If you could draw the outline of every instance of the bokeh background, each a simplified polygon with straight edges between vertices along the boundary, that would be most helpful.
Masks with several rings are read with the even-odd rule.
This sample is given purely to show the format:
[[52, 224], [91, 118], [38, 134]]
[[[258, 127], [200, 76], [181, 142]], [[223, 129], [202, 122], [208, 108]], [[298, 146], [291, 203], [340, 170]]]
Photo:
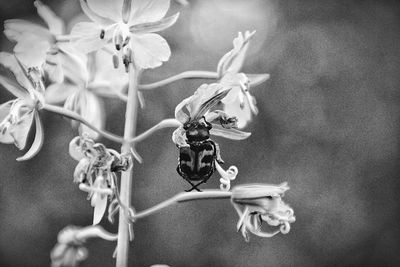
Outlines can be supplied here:
[[[400, 266], [399, 192], [400, 30], [400, 6], [398, 1], [245, 0], [189, 0], [190, 5], [182, 6], [173, 2], [170, 13], [181, 12], [178, 23], [161, 34], [168, 40], [172, 50], [171, 60], [160, 68], [144, 72], [143, 83], [156, 81], [186, 70], [215, 70], [219, 58], [230, 49], [238, 31], [257, 30], [243, 68], [244, 73], [270, 73], [271, 77], [266, 83], [251, 89], [257, 100], [260, 113], [246, 129], [253, 133], [249, 139], [241, 142], [214, 138], [220, 145], [226, 165], [234, 164], [240, 169], [236, 183], [258, 182], [271, 183], [288, 182], [291, 188], [284, 200], [294, 208], [296, 219], [289, 234], [263, 239], [253, 236], [248, 244], [236, 230], [237, 215], [228, 201], [206, 201], [184, 204], [166, 209], [135, 224], [135, 240], [131, 243], [130, 266], [148, 266], [159, 263], [175, 266]], [[67, 121], [43, 111], [46, 139], [41, 153], [29, 162], [19, 163], [14, 159], [23, 153], [13, 146], [0, 144], [0, 266], [48, 266], [50, 249], [54, 246], [59, 230], [70, 224], [84, 226], [92, 223], [92, 210], [86, 196], [71, 180], [76, 163], [68, 154], [68, 143], [76, 134]], [[137, 146], [145, 162], [135, 166], [133, 205], [139, 210], [152, 206], [187, 188], [188, 184], [176, 174], [177, 150], [171, 140], [172, 129], [164, 129]], [[138, 132], [142, 132], [162, 119], [172, 117], [174, 108], [183, 98], [191, 95], [200, 84], [211, 81], [185, 80], [145, 93], [147, 107], [140, 112]], [[0, 19], [22, 18], [41, 23], [31, 0], [0, 1]], [[91, 240], [87, 246], [91, 255], [81, 266], [114, 266], [112, 254], [116, 244], [100, 240]], [[122, 135], [124, 107], [119, 101], [107, 99], [107, 129]], [[65, 20], [69, 22], [81, 13], [78, 1], [43, 1]], [[0, 38], [1, 50], [12, 51], [13, 45], [2, 34]], [[213, 188], [219, 186], [218, 178], [215, 174], [204, 187]], [[0, 90], [0, 103], [12, 98], [5, 90]], [[103, 220], [102, 225], [111, 232], [117, 227]], [[102, 140], [110, 147], [118, 148], [115, 144]]]

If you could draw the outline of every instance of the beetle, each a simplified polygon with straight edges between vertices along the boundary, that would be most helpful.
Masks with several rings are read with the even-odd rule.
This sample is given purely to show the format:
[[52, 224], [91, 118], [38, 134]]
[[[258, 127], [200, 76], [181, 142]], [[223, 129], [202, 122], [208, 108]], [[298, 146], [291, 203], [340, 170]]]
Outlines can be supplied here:
[[212, 127], [211, 123], [207, 122], [203, 115], [211, 108], [217, 104], [229, 91], [224, 91], [214, 96], [210, 99], [202, 104], [196, 115], [185, 122], [183, 126], [185, 133], [187, 145], [185, 146], [178, 146], [179, 150], [179, 154], [177, 170], [178, 174], [189, 183], [191, 184], [192, 188], [186, 191], [188, 192], [193, 190], [202, 191], [197, 187], [201, 184], [206, 182], [211, 177], [215, 170], [215, 161], [222, 164], [223, 161], [220, 155], [219, 145], [210, 139], [210, 131]]

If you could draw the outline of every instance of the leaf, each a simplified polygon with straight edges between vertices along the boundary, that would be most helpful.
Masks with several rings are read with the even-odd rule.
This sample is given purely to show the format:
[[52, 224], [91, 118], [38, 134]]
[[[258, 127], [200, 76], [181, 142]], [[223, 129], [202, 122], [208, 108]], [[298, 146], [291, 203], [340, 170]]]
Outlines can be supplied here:
[[227, 129], [217, 124], [213, 124], [211, 129], [210, 132], [211, 135], [218, 136], [233, 140], [243, 140], [249, 137], [252, 134], [249, 132], [245, 132], [235, 129]]
[[25, 161], [30, 159], [37, 155], [41, 148], [43, 144], [44, 138], [44, 134], [43, 127], [38, 111], [34, 111], [34, 116], [35, 120], [36, 128], [35, 138], [33, 143], [29, 150], [21, 157], [17, 158], [17, 161]]

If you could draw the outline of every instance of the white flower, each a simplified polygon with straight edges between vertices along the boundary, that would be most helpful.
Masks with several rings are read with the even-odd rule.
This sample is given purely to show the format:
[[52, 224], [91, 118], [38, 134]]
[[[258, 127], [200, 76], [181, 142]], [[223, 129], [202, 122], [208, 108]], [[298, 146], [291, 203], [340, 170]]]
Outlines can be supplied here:
[[108, 43], [112, 43], [115, 49], [115, 54], [122, 54], [122, 61], [126, 66], [131, 62], [144, 69], [157, 67], [169, 59], [171, 53], [167, 41], [159, 35], [154, 33], [165, 29], [173, 25], [178, 18], [179, 14], [164, 18], [169, 8], [170, 0], [138, 0], [134, 1], [128, 0], [80, 0], [81, 6], [84, 12], [93, 22], [82, 22], [75, 25], [71, 32], [72, 41], [80, 51], [89, 52], [105, 47]]
[[185, 99], [180, 103], [177, 106], [175, 110], [175, 118], [183, 124], [174, 131], [172, 139], [177, 146], [187, 146], [186, 132], [183, 125], [197, 121], [203, 117], [204, 117], [205, 121], [211, 123], [212, 127], [210, 131], [211, 135], [224, 137], [229, 139], [238, 140], [245, 139], [250, 136], [250, 133], [244, 132], [234, 129], [236, 125], [236, 119], [230, 116], [224, 112], [219, 110], [210, 110], [213, 108], [225, 97], [229, 94], [230, 89], [226, 89], [220, 84], [215, 83], [213, 84], [204, 84], [199, 87], [193, 95]]
[[59, 18], [45, 5], [39, 1], [35, 1], [34, 4], [40, 17], [46, 22], [48, 28], [30, 22], [25, 20], [17, 19], [9, 19], [4, 22], [4, 33], [10, 41], [15, 41], [14, 53], [23, 64], [28, 67], [39, 67], [44, 69], [52, 81], [57, 82], [61, 82], [63, 79], [63, 72], [61, 66], [62, 58], [66, 55], [62, 52], [69, 46], [66, 44], [59, 44], [56, 40], [57, 36], [63, 34], [65, 27], [63, 21]]
[[[105, 56], [105, 51], [98, 51], [97, 55], [92, 53], [87, 55], [76, 52], [70, 56], [68, 61], [63, 61], [63, 68], [68, 79], [61, 83], [56, 83], [49, 86], [45, 92], [46, 102], [51, 103], [64, 103], [64, 107], [81, 115], [86, 120], [98, 129], [104, 128], [105, 120], [105, 113], [102, 100], [98, 95], [115, 96], [123, 93], [121, 92], [128, 82], [128, 78], [122, 67], [116, 69], [108, 62], [104, 62]], [[95, 131], [80, 123], [75, 121], [71, 121], [72, 126], [78, 128], [80, 134], [87, 133], [91, 138], [96, 139], [100, 135]]]
[[217, 69], [220, 79], [219, 83], [227, 87], [232, 88], [231, 92], [221, 101], [224, 105], [224, 111], [233, 116], [237, 117], [238, 121], [237, 128], [243, 128], [251, 120], [252, 114], [256, 115], [258, 112], [255, 99], [249, 92], [250, 88], [260, 84], [269, 78], [269, 74], [245, 74], [239, 72], [242, 67], [250, 41], [255, 32], [246, 31], [244, 35], [240, 32], [237, 37], [233, 40], [233, 49], [224, 55], [219, 61]]
[[0, 62], [12, 71], [19, 84], [5, 77], [0, 75], [0, 83], [18, 99], [8, 101], [0, 106], [0, 142], [8, 144], [14, 143], [21, 150], [25, 148], [28, 135], [34, 119], [36, 127], [35, 139], [29, 150], [21, 157], [17, 158], [18, 161], [28, 160], [37, 154], [42, 147], [44, 136], [42, 123], [38, 112], [42, 107], [44, 100], [43, 94], [44, 88], [39, 69], [27, 69], [18, 61], [16, 57], [8, 53], [0, 52]]
[[[246, 241], [249, 241], [248, 231], [260, 237], [271, 237], [280, 232], [286, 235], [290, 230], [290, 223], [294, 223], [295, 219], [293, 209], [283, 202], [281, 199], [285, 191], [289, 189], [286, 182], [279, 185], [261, 184], [252, 184], [237, 186], [233, 188], [232, 192], [231, 201], [240, 218], [237, 224], [237, 230], [241, 232]], [[262, 222], [266, 222], [269, 226], [279, 226], [279, 228], [273, 232], [263, 232], [261, 229]]]

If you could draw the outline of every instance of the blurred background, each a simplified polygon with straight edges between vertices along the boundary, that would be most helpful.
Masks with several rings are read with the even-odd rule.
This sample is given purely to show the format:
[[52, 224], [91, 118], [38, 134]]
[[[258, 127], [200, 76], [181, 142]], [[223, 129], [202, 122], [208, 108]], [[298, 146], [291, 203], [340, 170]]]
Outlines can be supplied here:
[[[246, 73], [270, 73], [271, 79], [251, 91], [257, 100], [260, 113], [246, 129], [253, 135], [244, 142], [213, 138], [219, 143], [226, 166], [237, 165], [240, 174], [234, 184], [254, 182], [273, 183], [288, 182], [291, 188], [283, 199], [294, 208], [296, 219], [289, 234], [268, 239], [252, 236], [248, 244], [236, 230], [237, 215], [229, 202], [220, 200], [186, 203], [166, 209], [135, 224], [135, 240], [131, 243], [130, 266], [148, 266], [159, 263], [177, 266], [400, 266], [399, 185], [400, 38], [400, 6], [398, 1], [245, 0], [189, 0], [190, 5], [182, 6], [173, 2], [169, 13], [181, 12], [178, 23], [161, 33], [168, 41], [172, 51], [171, 59], [161, 67], [144, 73], [143, 83], [153, 82], [187, 70], [215, 70], [220, 57], [229, 50], [238, 31], [257, 30], [242, 71]], [[76, 134], [67, 121], [47, 112], [42, 112], [45, 125], [45, 142], [40, 154], [28, 162], [19, 163], [14, 160], [23, 153], [10, 145], [0, 145], [0, 266], [49, 266], [49, 255], [61, 229], [70, 224], [84, 226], [92, 224], [92, 210], [85, 194], [71, 181], [76, 163], [68, 154], [68, 143]], [[138, 145], [137, 149], [144, 158], [144, 163], [135, 165], [132, 203], [137, 210], [148, 208], [188, 188], [188, 184], [176, 173], [178, 151], [171, 140], [172, 129], [164, 129]], [[144, 94], [147, 106], [139, 115], [139, 133], [165, 118], [173, 117], [175, 106], [206, 80], [183, 80]], [[11, 18], [22, 18], [43, 24], [30, 0], [0, 1], [0, 21]], [[113, 266], [114, 243], [92, 239], [88, 244], [89, 258], [81, 266]], [[107, 99], [107, 129], [121, 135], [123, 130], [124, 105], [117, 100]], [[78, 1], [42, 1], [67, 21], [71, 21], [81, 13]], [[13, 44], [0, 35], [1, 51], [12, 51]], [[203, 188], [215, 188], [220, 185], [216, 173]], [[0, 90], [1, 103], [13, 98], [6, 90]], [[117, 230], [104, 219], [101, 224], [110, 231]], [[115, 144], [102, 140], [107, 146], [119, 149]]]

